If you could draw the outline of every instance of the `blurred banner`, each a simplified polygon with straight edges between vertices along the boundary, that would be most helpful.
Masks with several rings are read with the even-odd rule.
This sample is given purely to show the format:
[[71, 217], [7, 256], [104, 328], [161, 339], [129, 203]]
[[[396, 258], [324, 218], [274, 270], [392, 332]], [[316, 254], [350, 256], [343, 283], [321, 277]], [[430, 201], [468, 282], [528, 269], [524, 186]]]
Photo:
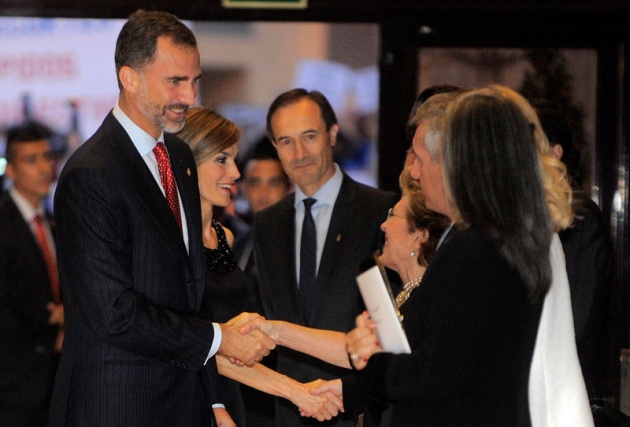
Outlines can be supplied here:
[[89, 137], [96, 129], [117, 100], [118, 92], [114, 62], [115, 41], [125, 20], [7, 18], [0, 18], [0, 85], [2, 92], [0, 99], [0, 131], [27, 118], [37, 119], [48, 125], [61, 135], [76, 131], [83, 138]]

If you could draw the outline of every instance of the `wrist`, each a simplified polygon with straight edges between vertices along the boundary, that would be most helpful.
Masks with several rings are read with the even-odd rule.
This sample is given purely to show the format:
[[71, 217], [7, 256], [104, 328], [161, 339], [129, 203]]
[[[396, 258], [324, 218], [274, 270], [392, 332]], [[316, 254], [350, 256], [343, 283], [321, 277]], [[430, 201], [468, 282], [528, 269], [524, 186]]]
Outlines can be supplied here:
[[270, 321], [270, 322], [272, 326], [271, 333], [272, 331], [271, 337], [277, 345], [283, 345], [282, 341], [283, 333], [283, 332], [285, 328], [286, 322], [282, 321]]
[[305, 386], [297, 381], [285, 376], [286, 381], [282, 383], [279, 392], [280, 396], [292, 402], [294, 402], [297, 396], [299, 395], [300, 389]]

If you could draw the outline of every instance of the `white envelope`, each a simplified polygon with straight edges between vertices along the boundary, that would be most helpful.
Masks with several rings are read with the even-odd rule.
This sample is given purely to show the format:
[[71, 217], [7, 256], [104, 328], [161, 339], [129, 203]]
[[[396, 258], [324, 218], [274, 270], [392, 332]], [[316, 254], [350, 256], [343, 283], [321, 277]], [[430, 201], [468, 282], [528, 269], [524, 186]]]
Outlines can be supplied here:
[[393, 297], [384, 268], [380, 262], [380, 256], [376, 253], [375, 258], [376, 264], [357, 276], [356, 280], [361, 294], [367, 309], [373, 321], [375, 322], [377, 334], [381, 345], [384, 351], [396, 354], [403, 353], [410, 354], [411, 350], [405, 333], [399, 320], [397, 311]]

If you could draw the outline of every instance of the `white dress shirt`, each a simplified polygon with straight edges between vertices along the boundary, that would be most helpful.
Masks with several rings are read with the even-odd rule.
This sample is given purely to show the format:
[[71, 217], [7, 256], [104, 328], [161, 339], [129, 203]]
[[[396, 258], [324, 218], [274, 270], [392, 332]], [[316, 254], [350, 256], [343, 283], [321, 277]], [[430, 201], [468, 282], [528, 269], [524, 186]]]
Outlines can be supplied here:
[[[334, 164], [335, 172], [331, 178], [311, 197], [316, 200], [311, 209], [316, 228], [317, 247], [316, 254], [316, 272], [318, 270], [335, 203], [339, 193], [343, 179], [343, 175], [338, 165]], [[305, 210], [303, 200], [309, 198], [298, 188], [296, 188], [294, 205], [295, 211], [295, 255], [298, 287], [299, 285], [300, 257], [302, 227], [305, 214]]]

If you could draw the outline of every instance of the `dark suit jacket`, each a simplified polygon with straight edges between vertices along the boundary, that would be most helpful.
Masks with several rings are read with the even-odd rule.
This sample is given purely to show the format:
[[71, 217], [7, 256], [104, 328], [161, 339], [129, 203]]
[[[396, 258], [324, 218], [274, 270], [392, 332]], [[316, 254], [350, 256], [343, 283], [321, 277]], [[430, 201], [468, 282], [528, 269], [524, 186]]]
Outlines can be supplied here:
[[421, 286], [412, 293], [400, 310], [404, 317], [403, 323], [412, 351], [410, 355], [375, 354], [370, 359], [366, 368], [358, 373], [362, 388], [369, 395], [394, 404], [392, 426], [400, 427], [431, 426], [530, 426], [528, 403], [528, 379], [543, 303], [531, 303], [524, 283], [517, 272], [508, 265], [487, 233], [476, 227], [467, 230], [449, 234], [449, 240], [443, 243], [426, 270]]
[[45, 305], [54, 300], [45, 261], [30, 227], [7, 192], [0, 199], [0, 425], [34, 427], [46, 425], [49, 404], [58, 358], [54, 351], [57, 328], [48, 324], [49, 312]]
[[52, 401], [50, 426], [72, 425], [109, 426], [192, 426], [209, 425], [212, 415], [211, 403], [215, 400], [212, 388], [213, 364], [203, 367], [213, 339], [212, 324], [198, 318], [204, 289], [205, 267], [202, 248], [200, 210], [196, 169], [191, 150], [182, 142], [169, 134], [164, 136], [187, 221], [191, 249], [187, 252], [180, 230], [157, 183], [121, 125], [110, 113], [95, 134], [73, 154], [61, 174], [55, 197], [55, 212], [57, 217], [58, 255], [65, 307], [66, 337]]
[[[588, 197], [581, 193], [574, 193], [574, 206], [575, 218], [571, 227], [559, 233], [565, 255], [567, 274], [570, 286], [577, 350], [584, 378], [590, 398], [600, 398], [604, 396], [602, 386], [605, 382], [603, 376], [603, 367], [605, 363], [618, 363], [619, 349], [615, 348], [611, 353], [612, 330], [616, 330], [616, 325], [607, 322], [614, 319], [609, 313], [613, 307], [610, 303], [612, 281], [611, 277], [613, 264], [612, 242], [599, 207]], [[607, 380], [618, 380], [617, 376]]]
[[[375, 189], [356, 182], [344, 174], [342, 185], [334, 207], [317, 275], [315, 300], [311, 318], [306, 322], [309, 327], [346, 332], [354, 328], [356, 316], [365, 309], [356, 281], [360, 263], [382, 246], [383, 238], [380, 226], [386, 217], [387, 210], [395, 204], [398, 198], [396, 194]], [[255, 256], [263, 305], [267, 316], [271, 319], [278, 319], [298, 324], [304, 324], [297, 300], [296, 265], [295, 260], [295, 225], [294, 192], [276, 204], [256, 214], [253, 227]], [[278, 358], [278, 370], [302, 383], [321, 378], [327, 379], [338, 378], [349, 371], [335, 367], [303, 354], [281, 348]], [[300, 417], [298, 411], [291, 403], [280, 400], [277, 415], [277, 425], [287, 426], [306, 425], [312, 421]], [[325, 425], [353, 425], [342, 416]]]

